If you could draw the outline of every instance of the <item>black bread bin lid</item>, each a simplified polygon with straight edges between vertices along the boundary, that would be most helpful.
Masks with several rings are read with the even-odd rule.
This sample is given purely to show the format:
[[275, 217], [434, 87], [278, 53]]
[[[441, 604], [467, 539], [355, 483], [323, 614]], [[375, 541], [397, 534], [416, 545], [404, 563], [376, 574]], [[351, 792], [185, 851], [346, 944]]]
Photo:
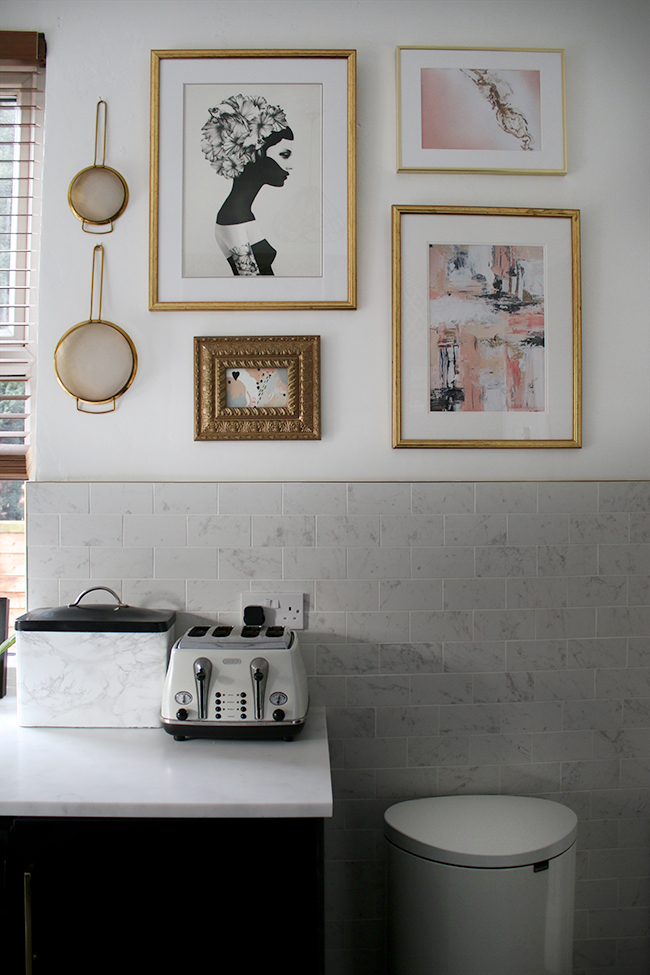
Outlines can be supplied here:
[[[51, 608], [41, 608], [28, 612], [15, 620], [15, 631], [135, 632], [167, 632], [175, 623], [175, 612], [170, 610], [155, 610], [130, 606], [123, 603], [115, 592], [107, 587], [99, 586], [84, 591], [70, 605]], [[89, 593], [98, 590], [105, 590], [115, 597], [117, 604], [95, 604], [81, 605], [80, 600]]]

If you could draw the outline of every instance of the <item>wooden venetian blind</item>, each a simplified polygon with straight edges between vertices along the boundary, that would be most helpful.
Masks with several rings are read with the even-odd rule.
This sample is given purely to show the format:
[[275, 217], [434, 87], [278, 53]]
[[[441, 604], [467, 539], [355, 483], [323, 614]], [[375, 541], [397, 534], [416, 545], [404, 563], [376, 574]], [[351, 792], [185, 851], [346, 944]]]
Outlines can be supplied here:
[[0, 480], [23, 480], [28, 479], [32, 464], [30, 445], [32, 422], [30, 407], [35, 377], [34, 341], [35, 337], [43, 135], [45, 40], [40, 33], [0, 31]]

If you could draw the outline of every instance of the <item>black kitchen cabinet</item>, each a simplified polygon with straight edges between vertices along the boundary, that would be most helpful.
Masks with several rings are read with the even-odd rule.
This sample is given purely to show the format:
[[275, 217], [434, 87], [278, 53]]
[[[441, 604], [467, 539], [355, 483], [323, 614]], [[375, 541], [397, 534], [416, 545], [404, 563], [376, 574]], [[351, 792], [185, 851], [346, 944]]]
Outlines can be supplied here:
[[162, 971], [211, 973], [221, 971], [280, 973], [296, 968], [307, 975], [323, 972], [323, 820], [314, 818], [161, 819], [0, 817], [3, 870], [0, 966], [8, 975], [52, 975], [60, 970], [68, 975], [105, 975], [119, 973], [142, 975]]

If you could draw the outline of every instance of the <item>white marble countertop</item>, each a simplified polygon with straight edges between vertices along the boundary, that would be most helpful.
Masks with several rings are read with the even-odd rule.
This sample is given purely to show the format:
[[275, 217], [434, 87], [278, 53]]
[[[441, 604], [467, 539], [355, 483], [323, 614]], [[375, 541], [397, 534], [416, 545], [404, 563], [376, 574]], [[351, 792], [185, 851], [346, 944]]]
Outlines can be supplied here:
[[326, 817], [332, 816], [332, 790], [324, 708], [310, 708], [304, 730], [293, 742], [191, 740], [178, 743], [161, 729], [83, 729], [18, 727], [14, 695], [0, 699], [0, 816], [151, 817]]

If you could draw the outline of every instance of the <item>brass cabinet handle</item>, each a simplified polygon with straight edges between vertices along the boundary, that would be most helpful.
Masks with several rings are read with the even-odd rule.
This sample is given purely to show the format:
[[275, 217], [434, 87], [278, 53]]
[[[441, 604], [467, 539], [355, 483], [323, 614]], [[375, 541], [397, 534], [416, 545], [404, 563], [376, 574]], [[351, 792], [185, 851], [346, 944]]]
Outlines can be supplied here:
[[32, 888], [31, 890], [32, 877], [30, 872], [25, 872], [23, 879], [24, 909], [25, 937], [25, 975], [33, 975], [33, 957], [32, 918]]

